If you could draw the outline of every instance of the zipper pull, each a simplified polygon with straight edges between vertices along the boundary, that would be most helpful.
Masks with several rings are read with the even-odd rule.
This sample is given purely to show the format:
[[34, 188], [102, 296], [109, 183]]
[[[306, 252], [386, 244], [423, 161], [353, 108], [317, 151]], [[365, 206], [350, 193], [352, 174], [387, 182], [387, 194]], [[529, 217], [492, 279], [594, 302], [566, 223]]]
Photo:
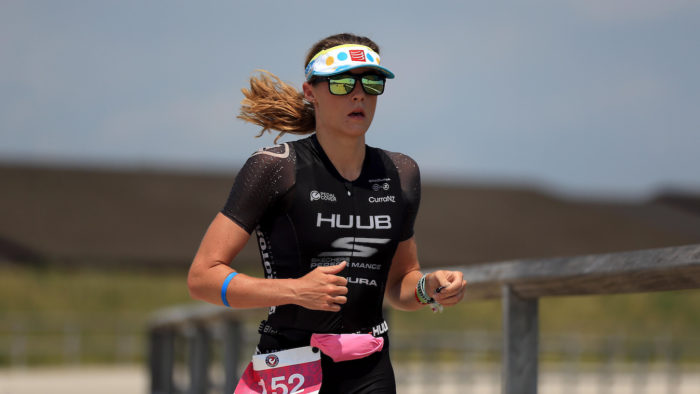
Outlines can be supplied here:
[[348, 196], [352, 196], [351, 187], [352, 189], [352, 184], [350, 182], [346, 182], [344, 183], [347, 193]]

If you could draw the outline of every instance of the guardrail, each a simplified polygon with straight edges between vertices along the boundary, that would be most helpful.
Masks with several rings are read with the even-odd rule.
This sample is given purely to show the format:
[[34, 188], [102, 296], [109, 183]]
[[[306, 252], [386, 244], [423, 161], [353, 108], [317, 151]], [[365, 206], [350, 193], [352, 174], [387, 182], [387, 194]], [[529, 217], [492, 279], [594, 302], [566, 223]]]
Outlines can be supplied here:
[[[684, 246], [607, 254], [536, 260], [521, 260], [462, 267], [448, 267], [462, 272], [469, 284], [465, 299], [470, 300], [502, 298], [504, 337], [501, 384], [503, 394], [536, 393], [538, 385], [539, 313], [538, 299], [542, 297], [569, 295], [611, 294], [689, 289], [700, 288], [700, 244]], [[188, 361], [189, 393], [208, 393], [212, 388], [208, 379], [210, 343], [213, 334], [223, 341], [224, 378], [223, 393], [232, 393], [238, 379], [239, 349], [235, 348], [241, 337], [241, 323], [250, 312], [233, 310], [214, 306], [199, 306], [192, 308], [179, 308], [163, 311], [156, 316], [150, 325], [150, 350], [151, 392], [155, 394], [179, 392], [173, 383], [174, 347], [175, 335], [183, 333], [191, 346]]]
[[209, 376], [212, 340], [218, 340], [222, 345], [224, 376], [223, 393], [233, 393], [238, 380], [237, 373], [240, 361], [240, 346], [242, 335], [242, 323], [251, 312], [210, 305], [198, 305], [164, 309], [156, 313], [150, 323], [149, 332], [149, 364], [152, 394], [170, 394], [183, 392], [174, 384], [175, 346], [177, 336], [186, 338], [189, 353], [187, 359], [187, 374], [189, 378], [189, 388], [184, 392], [194, 394], [209, 393], [212, 388]]
[[700, 288], [700, 245], [685, 246], [601, 255], [595, 255], [539, 260], [526, 260], [505, 262], [473, 267], [451, 267], [460, 270], [471, 284], [466, 299], [484, 299], [502, 297], [504, 335], [502, 384], [504, 393], [536, 393], [538, 372], [538, 301], [540, 297], [570, 295], [613, 294]]

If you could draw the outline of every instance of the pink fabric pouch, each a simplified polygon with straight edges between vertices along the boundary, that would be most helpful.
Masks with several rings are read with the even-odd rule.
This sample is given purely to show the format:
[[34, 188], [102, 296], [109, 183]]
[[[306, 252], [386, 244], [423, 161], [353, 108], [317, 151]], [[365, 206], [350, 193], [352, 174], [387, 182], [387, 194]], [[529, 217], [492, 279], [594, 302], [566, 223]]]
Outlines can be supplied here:
[[313, 347], [319, 348], [323, 353], [330, 357], [336, 362], [352, 360], [363, 358], [369, 355], [382, 350], [384, 343], [384, 338], [380, 337], [375, 337], [370, 334], [312, 334], [310, 344]]

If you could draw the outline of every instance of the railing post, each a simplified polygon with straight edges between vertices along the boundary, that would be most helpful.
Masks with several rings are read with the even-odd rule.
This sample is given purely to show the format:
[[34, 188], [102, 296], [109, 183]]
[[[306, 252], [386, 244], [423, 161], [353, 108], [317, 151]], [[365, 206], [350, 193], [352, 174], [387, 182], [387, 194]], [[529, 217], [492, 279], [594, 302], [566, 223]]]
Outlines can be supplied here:
[[243, 339], [241, 323], [238, 320], [226, 319], [224, 321], [223, 352], [225, 377], [224, 388], [224, 394], [229, 394], [233, 393], [239, 379], [238, 372], [241, 356], [241, 346]]
[[189, 394], [203, 394], [208, 393], [209, 387], [209, 376], [208, 376], [210, 360], [210, 335], [206, 326], [197, 324], [192, 327], [192, 332], [189, 341], [189, 363], [190, 385]]
[[504, 331], [502, 394], [537, 394], [538, 364], [538, 339], [539, 335], [538, 318], [538, 299], [522, 299], [513, 290], [511, 286], [506, 284], [502, 286], [503, 325]]
[[172, 329], [155, 328], [150, 331], [149, 336], [149, 363], [151, 378], [151, 394], [169, 394], [174, 392], [173, 378], [174, 356], [174, 348], [175, 334]]

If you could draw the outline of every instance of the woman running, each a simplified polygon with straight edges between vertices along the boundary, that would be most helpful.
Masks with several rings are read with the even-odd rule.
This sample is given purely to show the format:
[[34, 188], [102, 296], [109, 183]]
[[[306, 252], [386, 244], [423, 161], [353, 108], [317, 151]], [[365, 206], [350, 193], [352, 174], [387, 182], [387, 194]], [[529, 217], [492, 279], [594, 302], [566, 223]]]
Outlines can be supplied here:
[[[420, 271], [413, 228], [420, 200], [420, 179], [418, 166], [410, 157], [365, 145], [365, 137], [375, 113], [378, 96], [384, 92], [386, 80], [395, 75], [380, 63], [379, 48], [371, 39], [351, 34], [339, 34], [320, 40], [307, 54], [303, 92], [299, 92], [268, 72], [251, 78], [251, 88], [244, 91], [240, 118], [264, 127], [261, 134], [268, 130], [310, 136], [258, 151], [249, 158], [237, 176], [224, 208], [215, 216], [203, 239], [188, 274], [188, 287], [193, 298], [236, 308], [270, 307], [267, 319], [260, 324], [259, 356], [255, 356], [236, 392], [287, 392], [319, 386], [322, 393], [393, 393], [397, 390], [389, 356], [388, 327], [381, 312], [385, 294], [391, 306], [403, 310], [415, 310], [429, 304], [434, 310], [460, 302], [466, 283], [459, 271], [437, 271], [425, 274]], [[238, 273], [229, 266], [254, 232], [257, 238], [264, 272], [264, 279]]]

